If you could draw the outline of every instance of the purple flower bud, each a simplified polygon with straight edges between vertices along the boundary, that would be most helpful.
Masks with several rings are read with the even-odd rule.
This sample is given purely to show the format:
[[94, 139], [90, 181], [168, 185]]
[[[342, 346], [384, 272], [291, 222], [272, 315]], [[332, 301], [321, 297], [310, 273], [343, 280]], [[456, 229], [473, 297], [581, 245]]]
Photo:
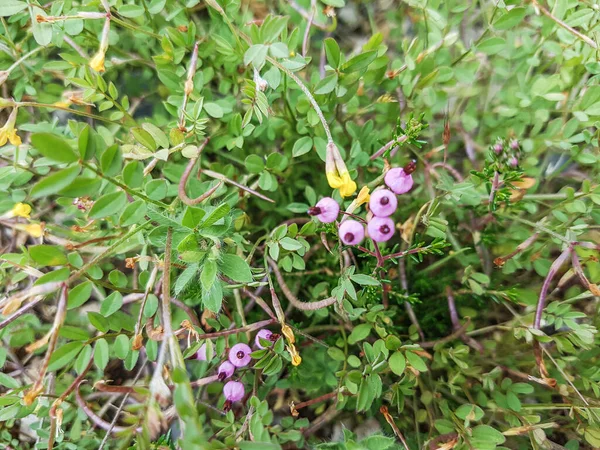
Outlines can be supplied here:
[[364, 226], [360, 223], [354, 220], [348, 219], [341, 223], [339, 230], [339, 235], [342, 242], [347, 245], [357, 245], [361, 243], [364, 238], [365, 233]]
[[385, 183], [394, 193], [399, 195], [408, 192], [412, 187], [414, 182], [411, 174], [405, 172], [404, 168], [394, 168], [389, 170], [386, 174], [384, 179]]
[[266, 340], [274, 341], [274, 335], [270, 330], [264, 329], [260, 329], [262, 330], [259, 330], [255, 337], [255, 344], [259, 349], [263, 349], [265, 348], [260, 342], [261, 339]]
[[503, 150], [503, 145], [500, 143], [496, 143], [493, 147], [493, 149], [496, 154], [500, 154]]
[[232, 376], [235, 370], [235, 366], [231, 363], [229, 361], [225, 361], [219, 366], [218, 371], [218, 378], [222, 381]]
[[513, 156], [509, 161], [509, 165], [514, 168], [516, 168], [518, 165], [518, 161], [517, 157]]
[[241, 382], [233, 381], [228, 381], [224, 386], [223, 393], [227, 401], [231, 403], [239, 401], [244, 398], [245, 392], [244, 386]]
[[388, 217], [374, 217], [368, 222], [367, 228], [370, 238], [377, 242], [384, 242], [389, 240], [393, 236], [394, 232], [394, 224], [393, 220]]
[[238, 343], [230, 349], [228, 357], [230, 362], [236, 367], [243, 367], [249, 364], [251, 360], [251, 348], [247, 345], [243, 343]]
[[371, 211], [375, 216], [380, 217], [385, 217], [389, 216], [395, 212], [397, 207], [397, 199], [395, 195], [390, 191], [386, 189], [379, 189], [372, 193], [370, 197], [369, 207]]
[[324, 197], [313, 207], [309, 208], [308, 213], [309, 215], [318, 217], [316, 218], [323, 223], [329, 223], [334, 222], [337, 218], [339, 214], [340, 206], [333, 198], [329, 197]]
[[206, 343], [202, 344], [196, 354], [196, 359], [200, 361], [206, 361], [207, 359], [207, 354]]
[[514, 150], [518, 150], [519, 148], [519, 142], [515, 139], [511, 139], [510, 144], [509, 144], [511, 149]]

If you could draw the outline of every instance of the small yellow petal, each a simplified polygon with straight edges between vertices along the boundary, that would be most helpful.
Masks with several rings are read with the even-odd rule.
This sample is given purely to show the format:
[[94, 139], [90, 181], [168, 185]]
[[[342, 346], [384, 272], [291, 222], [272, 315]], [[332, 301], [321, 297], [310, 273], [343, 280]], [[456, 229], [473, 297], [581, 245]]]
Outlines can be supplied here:
[[17, 135], [16, 130], [17, 129], [14, 129], [8, 132], [8, 138], [11, 144], [15, 146], [21, 145], [22, 142], [20, 137]]
[[347, 173], [342, 174], [342, 184], [339, 188], [340, 195], [343, 197], [347, 197], [351, 196], [355, 193], [357, 189], [357, 185], [350, 177], [349, 173], [345, 172]]
[[0, 147], [4, 146], [7, 143], [8, 139], [8, 132], [4, 129], [0, 129]]
[[104, 61], [105, 63], [105, 53], [101, 51], [100, 51], [90, 60], [89, 64], [92, 69], [97, 72], [104, 72], [105, 70]]
[[33, 237], [38, 238], [42, 236], [43, 234], [43, 228], [41, 224], [29, 224], [24, 227], [25, 231]]
[[281, 326], [282, 333], [290, 344], [294, 344], [295, 342], [295, 336], [292, 329], [286, 324], [285, 324]]
[[19, 217], [30, 218], [30, 214], [32, 210], [31, 206], [27, 204], [23, 203], [17, 203], [13, 208], [11, 212], [12, 213], [12, 217]]
[[359, 192], [359, 193], [355, 201], [356, 201], [356, 205], [357, 207], [369, 202], [370, 198], [370, 189], [366, 186], [364, 186]]
[[343, 180], [334, 172], [326, 172], [326, 176], [329, 184], [333, 189], [337, 189], [341, 187], [343, 184]]

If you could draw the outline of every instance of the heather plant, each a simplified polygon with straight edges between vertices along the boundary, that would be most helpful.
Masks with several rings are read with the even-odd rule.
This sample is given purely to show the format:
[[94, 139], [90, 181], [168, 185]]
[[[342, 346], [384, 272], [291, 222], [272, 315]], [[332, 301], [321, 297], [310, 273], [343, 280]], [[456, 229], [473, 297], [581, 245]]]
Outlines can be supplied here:
[[600, 124], [599, 0], [465, 0], [54, 0], [0, 0], [0, 181], [4, 194], [0, 200], [0, 449], [404, 449], [579, 449], [600, 447], [599, 255], [600, 249]]

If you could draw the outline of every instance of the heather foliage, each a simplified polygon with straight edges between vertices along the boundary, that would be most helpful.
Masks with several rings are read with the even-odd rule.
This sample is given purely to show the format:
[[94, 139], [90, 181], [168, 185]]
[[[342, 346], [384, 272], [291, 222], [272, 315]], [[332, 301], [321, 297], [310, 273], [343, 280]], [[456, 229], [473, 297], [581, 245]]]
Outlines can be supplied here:
[[599, 1], [331, 0], [0, 0], [0, 184], [4, 193], [0, 201], [0, 448], [113, 449], [277, 449], [281, 448], [390, 449], [600, 448], [600, 359], [597, 334], [600, 269], [600, 154]]

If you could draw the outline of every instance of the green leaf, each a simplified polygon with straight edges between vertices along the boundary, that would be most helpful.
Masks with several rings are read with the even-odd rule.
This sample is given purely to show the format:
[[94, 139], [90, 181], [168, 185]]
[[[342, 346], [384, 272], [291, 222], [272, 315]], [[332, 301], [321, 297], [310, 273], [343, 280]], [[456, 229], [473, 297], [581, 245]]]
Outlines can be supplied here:
[[457, 408], [455, 413], [460, 419], [465, 420], [474, 421], [478, 421], [484, 416], [484, 412], [479, 406], [471, 404], [463, 404]]
[[355, 56], [342, 65], [339, 69], [343, 72], [348, 73], [356, 72], [368, 67], [369, 64], [374, 61], [377, 55], [377, 51], [370, 51]]
[[204, 228], [211, 226], [224, 217], [228, 214], [231, 208], [227, 203], [220, 205], [211, 212], [202, 223], [201, 227]]
[[108, 320], [99, 313], [95, 312], [88, 312], [87, 314], [90, 324], [102, 333], [106, 333], [109, 329], [109, 324]]
[[221, 283], [218, 281], [214, 283], [209, 291], [204, 291], [202, 297], [202, 301], [204, 306], [209, 310], [215, 313], [219, 312], [221, 308], [223, 297]]
[[52, 195], [68, 187], [76, 179], [80, 172], [80, 166], [76, 165], [59, 171], [47, 176], [35, 184], [32, 188], [30, 193], [33, 198], [38, 198]]
[[489, 55], [495, 54], [501, 51], [506, 47], [506, 42], [504, 38], [498, 37], [492, 37], [482, 41], [478, 46], [477, 44], [477, 50], [481, 52], [485, 53]]
[[263, 158], [257, 155], [252, 154], [245, 158], [245, 166], [248, 172], [256, 174], [261, 173], [264, 168], [264, 162]]
[[165, 149], [169, 148], [169, 141], [167, 135], [159, 128], [155, 125], [151, 123], [142, 123], [142, 128], [149, 133], [152, 137], [156, 144]]
[[496, 445], [501, 444], [505, 442], [505, 438], [503, 434], [499, 431], [487, 425], [477, 425], [473, 430], [472, 435], [474, 440], [478, 442], [475, 444], [476, 448], [481, 448], [477, 444], [483, 444], [483, 448], [490, 448], [490, 444], [492, 449]]
[[49, 361], [48, 370], [49, 372], [53, 372], [58, 370], [62, 368], [68, 364], [75, 361], [75, 359], [80, 350], [84, 347], [84, 342], [77, 341], [75, 342], [70, 342], [63, 345], [58, 346], [52, 354]]
[[146, 203], [142, 200], [137, 200], [127, 205], [120, 217], [119, 222], [121, 226], [126, 227], [138, 223], [145, 215], [147, 210]]
[[402, 376], [406, 367], [406, 360], [404, 356], [401, 352], [397, 351], [397, 352], [393, 353], [389, 359], [388, 363], [393, 373], [399, 376]]
[[3, 0], [0, 3], [0, 16], [5, 17], [11, 16], [20, 12], [27, 8], [27, 4], [25, 1], [15, 0]]
[[410, 351], [406, 351], [405, 355], [408, 362], [411, 366], [420, 372], [425, 372], [428, 370], [426, 365], [419, 355]]
[[224, 114], [222, 109], [219, 105], [215, 103], [208, 102], [203, 105], [203, 109], [207, 112], [208, 115], [214, 118], [219, 118], [223, 117]]
[[284, 238], [280, 240], [280, 244], [285, 250], [292, 251], [298, 250], [304, 247], [301, 243], [294, 239], [289, 237], [284, 237]]
[[[298, 157], [304, 154], [309, 152], [313, 146], [313, 142], [312, 138], [308, 136], [304, 136], [299, 139], [295, 142], [293, 147], [292, 152], [293, 157]], [[259, 172], [254, 172], [257, 173]]]
[[63, 252], [61, 247], [57, 246], [47, 245], [35, 245], [29, 247], [29, 253], [32, 259], [37, 263], [42, 266], [54, 266], [63, 265], [67, 264], [67, 259]]
[[151, 134], [147, 131], [140, 127], [135, 127], [130, 129], [136, 141], [138, 142], [147, 148], [153, 151], [157, 150], [157, 145]]
[[262, 44], [254, 44], [245, 52], [244, 57], [244, 63], [246, 66], [252, 63], [259, 68], [264, 64], [265, 58], [267, 54], [268, 47]]
[[223, 274], [235, 281], [243, 283], [252, 282], [253, 279], [250, 267], [244, 259], [234, 254], [223, 254], [219, 264], [219, 268]]
[[354, 327], [353, 331], [351, 333], [348, 338], [348, 342], [351, 344], [355, 344], [357, 342], [365, 339], [370, 333], [372, 328], [371, 324], [366, 323], [360, 324]]
[[31, 136], [31, 140], [32, 146], [44, 156], [58, 163], [71, 163], [78, 160], [78, 156], [64, 139], [52, 133], [36, 133]]
[[332, 38], [328, 38], [324, 40], [324, 41], [327, 60], [330, 66], [336, 69], [339, 67], [341, 60], [341, 52], [338, 44], [336, 40]]
[[86, 281], [69, 290], [68, 294], [67, 309], [71, 309], [76, 308], [82, 305], [90, 298], [93, 286], [91, 281]]
[[212, 259], [207, 259], [204, 264], [200, 275], [200, 279], [202, 286], [204, 290], [209, 291], [212, 287], [216, 280], [217, 276], [217, 263]]
[[92, 207], [89, 213], [89, 219], [100, 219], [120, 212], [127, 202], [127, 195], [122, 191], [119, 191], [104, 195], [97, 200]]
[[500, 17], [494, 24], [494, 28], [498, 30], [506, 30], [510, 28], [514, 27], [520, 23], [524, 18], [526, 14], [526, 8], [522, 7], [515, 7]]
[[368, 275], [360, 274], [354, 274], [350, 276], [351, 280], [358, 284], [368, 286], [379, 286], [380, 282], [376, 279]]
[[144, 13], [144, 9], [142, 6], [133, 4], [128, 4], [120, 7], [118, 10], [121, 15], [128, 18], [134, 18], [142, 16]]
[[96, 341], [95, 345], [94, 354], [94, 362], [96, 366], [99, 370], [104, 371], [109, 361], [109, 346], [107, 342], [104, 338], [101, 338]]
[[121, 334], [116, 337], [114, 345], [114, 350], [117, 357], [122, 360], [126, 358], [129, 352], [130, 348], [130, 341], [126, 334]]
[[100, 312], [104, 317], [108, 317], [113, 314], [120, 309], [123, 304], [123, 298], [120, 293], [115, 291], [105, 298], [102, 302], [100, 308]]
[[328, 94], [334, 90], [337, 85], [338, 81], [338, 76], [336, 72], [332, 74], [327, 76], [321, 80], [319, 82], [315, 88], [314, 93], [317, 95]]
[[102, 154], [100, 161], [100, 166], [102, 171], [104, 175], [108, 176], [112, 176], [116, 175], [121, 171], [122, 163], [122, 155], [120, 150], [117, 145], [112, 145], [105, 150]]

